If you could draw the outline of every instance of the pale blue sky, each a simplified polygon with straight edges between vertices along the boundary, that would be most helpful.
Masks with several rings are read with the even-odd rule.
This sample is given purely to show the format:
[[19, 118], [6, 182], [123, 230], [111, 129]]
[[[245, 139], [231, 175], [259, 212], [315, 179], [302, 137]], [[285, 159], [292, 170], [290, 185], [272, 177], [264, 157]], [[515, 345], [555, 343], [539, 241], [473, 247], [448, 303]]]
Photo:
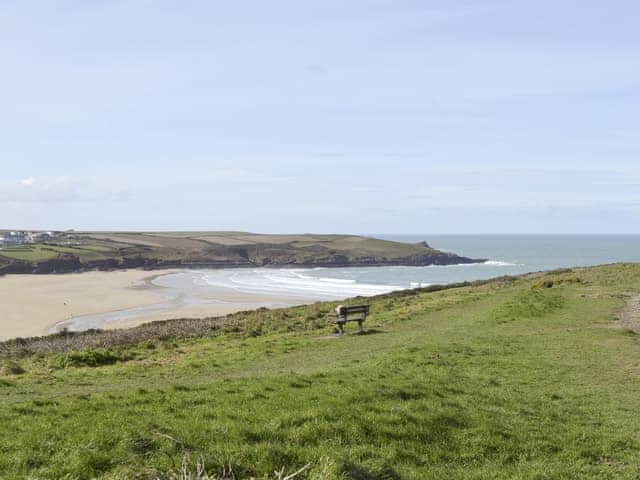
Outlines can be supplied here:
[[640, 3], [635, 1], [565, 0], [209, 1], [112, 0], [40, 1], [0, 1], [0, 227], [108, 229], [236, 229], [271, 232], [516, 233], [640, 233]]

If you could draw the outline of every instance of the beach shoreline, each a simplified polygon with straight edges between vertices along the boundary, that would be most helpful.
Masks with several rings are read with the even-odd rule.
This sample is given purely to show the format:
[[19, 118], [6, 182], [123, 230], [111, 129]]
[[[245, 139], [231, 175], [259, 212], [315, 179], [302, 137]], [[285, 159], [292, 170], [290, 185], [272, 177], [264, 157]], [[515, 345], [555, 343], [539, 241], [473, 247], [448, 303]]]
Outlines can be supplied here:
[[127, 328], [153, 321], [180, 318], [198, 318], [222, 316], [244, 310], [250, 310], [265, 306], [282, 306], [306, 303], [304, 299], [296, 298], [273, 297], [266, 295], [248, 295], [226, 289], [210, 289], [205, 293], [196, 293], [186, 302], [169, 288], [153, 283], [158, 278], [182, 272], [178, 269], [158, 270], [153, 271], [132, 269], [122, 271], [40, 275], [15, 275], [0, 277], [0, 341], [19, 337], [23, 338], [46, 335], [64, 328], [79, 330], [91, 328]]

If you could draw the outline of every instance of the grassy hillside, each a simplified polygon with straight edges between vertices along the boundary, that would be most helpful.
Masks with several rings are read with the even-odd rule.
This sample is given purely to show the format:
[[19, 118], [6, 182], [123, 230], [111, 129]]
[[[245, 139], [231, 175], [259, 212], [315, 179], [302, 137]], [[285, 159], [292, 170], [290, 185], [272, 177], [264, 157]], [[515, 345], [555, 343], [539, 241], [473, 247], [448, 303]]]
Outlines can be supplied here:
[[185, 339], [171, 329], [135, 344], [68, 352], [52, 339], [50, 352], [25, 355], [29, 342], [15, 342], [1, 346], [0, 412], [0, 478], [167, 478], [184, 463], [193, 470], [199, 462], [212, 474], [234, 471], [235, 478], [273, 478], [273, 470], [292, 472], [310, 464], [296, 479], [355, 479], [636, 478], [640, 476], [638, 400], [640, 396], [640, 336], [619, 325], [618, 313], [623, 311], [628, 298], [640, 292], [640, 265], [614, 265], [508, 279], [434, 292], [422, 291], [400, 292], [370, 299], [372, 315], [367, 321], [368, 334], [335, 338], [323, 319], [332, 304], [239, 314], [216, 321]]
[[187, 232], [141, 233], [72, 232], [64, 234], [58, 239], [42, 244], [5, 247], [0, 250], [0, 273], [41, 273], [75, 271], [86, 269], [109, 269], [139, 267], [153, 268], [174, 267], [242, 267], [265, 266], [345, 266], [368, 265], [419, 265], [468, 263], [475, 260], [433, 249], [423, 244], [408, 244], [350, 235], [264, 235], [236, 232]]

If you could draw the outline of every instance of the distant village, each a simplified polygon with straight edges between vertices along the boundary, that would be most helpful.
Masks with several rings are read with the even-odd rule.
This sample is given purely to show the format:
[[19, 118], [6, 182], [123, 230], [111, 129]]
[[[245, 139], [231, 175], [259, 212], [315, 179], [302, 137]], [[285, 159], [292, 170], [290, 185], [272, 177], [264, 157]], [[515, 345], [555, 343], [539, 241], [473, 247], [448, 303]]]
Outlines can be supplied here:
[[21, 245], [45, 242], [55, 239], [60, 236], [61, 232], [48, 231], [44, 232], [14, 231], [3, 233], [2, 235], [0, 232], [0, 246], [4, 246]]

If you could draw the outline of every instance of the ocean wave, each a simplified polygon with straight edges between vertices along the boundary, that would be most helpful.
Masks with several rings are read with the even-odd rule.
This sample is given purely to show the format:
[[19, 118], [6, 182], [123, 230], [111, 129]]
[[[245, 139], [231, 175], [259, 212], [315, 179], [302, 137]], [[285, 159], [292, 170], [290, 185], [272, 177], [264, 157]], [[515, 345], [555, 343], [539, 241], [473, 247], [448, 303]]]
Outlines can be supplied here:
[[319, 281], [340, 284], [356, 284], [357, 282], [356, 280], [352, 279], [342, 279], [325, 277], [321, 277], [316, 279]]
[[520, 264], [513, 263], [509, 262], [500, 261], [492, 260], [488, 260], [484, 262], [484, 265], [497, 266], [519, 266]]
[[501, 260], [490, 260], [482, 263], [449, 265], [435, 265], [419, 267], [400, 266], [382, 267], [338, 268], [334, 269], [324, 268], [282, 268], [278, 269], [264, 268], [208, 270], [197, 272], [185, 272], [181, 281], [186, 289], [190, 283], [193, 287], [206, 289], [213, 287], [263, 298], [299, 299], [303, 301], [320, 300], [336, 300], [358, 296], [371, 296], [383, 294], [398, 290], [427, 287], [434, 284], [444, 284], [467, 278], [475, 279], [491, 274], [496, 275], [495, 270], [519, 265]]
[[359, 283], [355, 280], [338, 278], [322, 277], [316, 277], [304, 274], [310, 270], [290, 269], [274, 270], [257, 269], [241, 271], [226, 271], [212, 272], [203, 276], [207, 285], [231, 289], [242, 293], [278, 296], [326, 299], [339, 299], [354, 296], [372, 296], [406, 288], [398, 285], [383, 285], [364, 283]]

